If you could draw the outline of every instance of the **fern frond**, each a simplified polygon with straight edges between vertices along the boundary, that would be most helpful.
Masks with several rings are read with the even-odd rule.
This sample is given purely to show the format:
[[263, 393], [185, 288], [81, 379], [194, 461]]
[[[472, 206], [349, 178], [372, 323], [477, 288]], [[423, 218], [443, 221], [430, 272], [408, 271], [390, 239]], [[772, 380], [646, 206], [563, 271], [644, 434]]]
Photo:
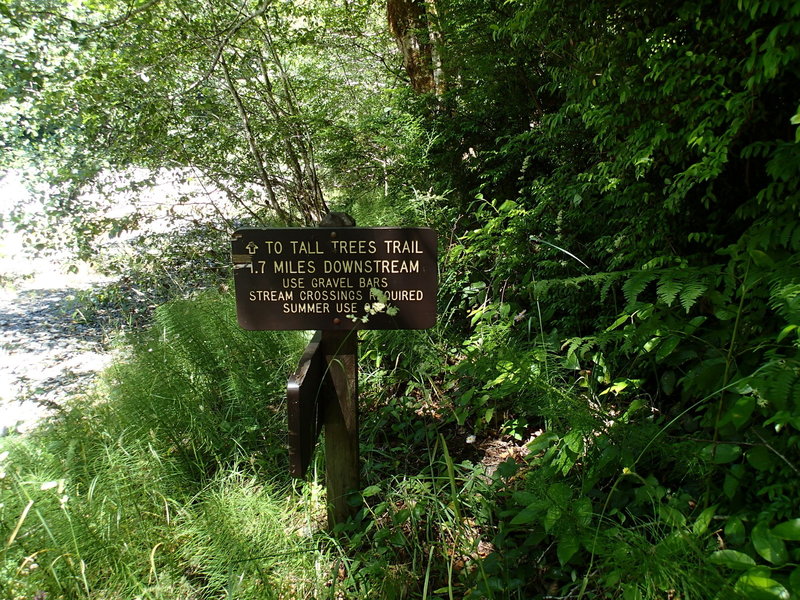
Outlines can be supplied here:
[[680, 264], [681, 259], [673, 255], [667, 255], [663, 256], [658, 256], [641, 265], [641, 270], [645, 271], [648, 270], [655, 270], [661, 268], [675, 266]]
[[781, 316], [787, 323], [794, 324], [800, 324], [800, 278], [794, 278], [794, 280], [784, 277], [776, 276], [770, 289], [769, 307]]
[[778, 410], [785, 410], [793, 403], [795, 408], [800, 407], [800, 361], [797, 354], [792, 358], [776, 353], [753, 382], [754, 386], [765, 400]]
[[623, 285], [623, 293], [628, 303], [634, 303], [638, 297], [650, 282], [657, 278], [657, 274], [650, 271], [640, 271], [633, 274]]
[[795, 226], [790, 239], [786, 245], [789, 250], [796, 251], [800, 251], [800, 223], [794, 223]]
[[790, 221], [783, 227], [777, 235], [776, 241], [779, 245], [790, 248], [795, 237], [796, 236], [800, 236], [800, 224], [794, 221]]
[[782, 407], [786, 405], [786, 401], [792, 397], [792, 390], [798, 378], [796, 373], [788, 369], [781, 369], [774, 372], [771, 385], [769, 387], [770, 396], [767, 398], [777, 406]]
[[602, 272], [589, 275], [567, 278], [537, 280], [531, 284], [529, 288], [536, 297], [543, 297], [550, 289], [561, 289], [570, 287], [577, 288], [587, 284], [592, 285], [600, 289], [601, 300], [604, 300], [612, 286], [618, 281], [628, 274], [624, 272]]
[[671, 306], [678, 294], [683, 288], [683, 283], [677, 279], [663, 278], [657, 283], [657, 292], [658, 298], [668, 306]]
[[708, 288], [708, 286], [702, 283], [695, 281], [691, 281], [686, 283], [680, 293], [680, 302], [687, 314], [692, 307]]

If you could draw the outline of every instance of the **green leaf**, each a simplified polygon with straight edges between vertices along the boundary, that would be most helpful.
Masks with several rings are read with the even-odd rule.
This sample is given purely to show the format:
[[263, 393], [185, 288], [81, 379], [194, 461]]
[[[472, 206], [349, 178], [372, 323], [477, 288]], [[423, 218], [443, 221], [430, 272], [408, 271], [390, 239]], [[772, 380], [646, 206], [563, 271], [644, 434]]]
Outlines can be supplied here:
[[775, 536], [784, 540], [800, 541], [800, 518], [797, 518], [781, 523], [772, 528], [771, 532]]
[[603, 390], [599, 395], [604, 395], [610, 393], [617, 395], [623, 391], [631, 385], [631, 380], [624, 379], [613, 382], [611, 386]]
[[756, 249], [752, 249], [748, 252], [756, 265], [763, 268], [773, 268], [775, 265], [774, 261], [764, 252]]
[[755, 560], [750, 556], [742, 552], [727, 549], [714, 552], [708, 559], [712, 564], [718, 565], [737, 570], [746, 570], [756, 565]]
[[407, 508], [403, 508], [393, 515], [392, 516], [393, 526], [400, 526], [406, 522], [410, 518], [411, 514], [411, 510]]
[[748, 422], [756, 405], [756, 399], [752, 396], [740, 396], [729, 410], [726, 415], [738, 430]]
[[767, 471], [772, 469], [775, 463], [771, 452], [764, 446], [755, 446], [746, 453], [746, 460], [751, 466], [760, 471]]
[[623, 314], [617, 318], [610, 326], [605, 329], [606, 332], [610, 332], [629, 320], [632, 317], [628, 314]]
[[560, 439], [556, 433], [552, 432], [544, 432], [526, 445], [529, 450], [531, 455], [535, 455], [545, 450], [555, 441]]
[[566, 483], [558, 482], [549, 486], [547, 493], [547, 497], [554, 503], [563, 507], [568, 503], [572, 495], [572, 489]]
[[790, 596], [789, 591], [778, 582], [768, 577], [760, 575], [746, 573], [739, 578], [734, 588], [738, 592], [743, 596], [749, 600], [789, 600]]
[[655, 347], [661, 343], [661, 337], [657, 336], [652, 338], [646, 342], [643, 347], [645, 352], [652, 352]]
[[563, 513], [561, 508], [554, 505], [549, 507], [543, 521], [544, 530], [549, 533], [553, 527], [561, 518]]
[[509, 212], [517, 208], [518, 204], [511, 200], [507, 200], [498, 208], [499, 212]]
[[643, 600], [643, 595], [637, 584], [623, 584], [623, 594], [622, 596], [623, 600]]
[[790, 333], [798, 329], [798, 325], [794, 324], [790, 324], [783, 328], [776, 338], [776, 341], [779, 342], [783, 341]]
[[784, 564], [788, 558], [788, 554], [783, 540], [773, 535], [769, 530], [766, 524], [762, 522], [756, 525], [752, 530], [751, 537], [753, 545], [759, 555], [770, 563], [777, 565]]
[[656, 361], [662, 361], [673, 352], [678, 345], [681, 341], [681, 338], [678, 336], [671, 336], [664, 339], [666, 340], [658, 347], [656, 354]]
[[568, 433], [564, 438], [564, 442], [568, 448], [577, 454], [581, 454], [584, 449], [584, 439], [582, 433], [579, 431], [573, 430]]
[[563, 362], [564, 368], [571, 370], [579, 370], [581, 365], [577, 356], [574, 352], [569, 352], [565, 358]]
[[538, 520], [543, 511], [542, 503], [538, 499], [521, 510], [511, 521], [511, 525], [525, 525]]
[[712, 505], [701, 512], [693, 525], [693, 533], [698, 536], [701, 536], [706, 533], [716, 511], [718, 505]]
[[380, 493], [381, 489], [378, 485], [374, 485], [368, 487], [363, 490], [362, 495], [364, 498], [374, 496]]
[[725, 476], [723, 484], [723, 492], [728, 498], [732, 499], [736, 493], [740, 485], [740, 479], [728, 472]]
[[675, 372], [671, 370], [664, 372], [661, 377], [660, 383], [663, 390], [665, 394], [670, 395], [672, 394], [675, 388], [676, 378]]
[[728, 520], [725, 526], [724, 531], [727, 540], [730, 544], [739, 545], [744, 543], [746, 534], [746, 530], [741, 518], [734, 516]]
[[734, 461], [740, 457], [742, 453], [741, 447], [737, 445], [727, 444], [716, 444], [712, 443], [703, 448], [700, 454], [706, 460], [715, 464], [726, 464]]
[[665, 504], [659, 506], [659, 518], [663, 521], [674, 527], [684, 527], [686, 524], [686, 518], [680, 511], [675, 508]]
[[789, 576], [789, 587], [791, 592], [797, 597], [798, 594], [800, 594], [800, 567], [794, 569]]
[[575, 534], [562, 536], [557, 545], [557, 556], [561, 565], [565, 565], [575, 554], [578, 550], [580, 545], [579, 537]]
[[594, 515], [592, 505], [591, 499], [584, 496], [576, 501], [573, 507], [573, 512], [581, 526], [586, 527], [590, 524]]

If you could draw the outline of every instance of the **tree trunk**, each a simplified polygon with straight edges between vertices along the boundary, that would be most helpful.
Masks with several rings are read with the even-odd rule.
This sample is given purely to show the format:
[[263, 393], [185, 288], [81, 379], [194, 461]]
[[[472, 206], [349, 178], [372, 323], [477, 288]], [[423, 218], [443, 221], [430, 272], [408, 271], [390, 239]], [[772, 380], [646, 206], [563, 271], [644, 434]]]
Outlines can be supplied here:
[[426, 93], [436, 90], [432, 57], [432, 46], [426, 15], [425, 0], [387, 0], [387, 15], [390, 30], [403, 56], [404, 67], [409, 77], [413, 89], [418, 93]]

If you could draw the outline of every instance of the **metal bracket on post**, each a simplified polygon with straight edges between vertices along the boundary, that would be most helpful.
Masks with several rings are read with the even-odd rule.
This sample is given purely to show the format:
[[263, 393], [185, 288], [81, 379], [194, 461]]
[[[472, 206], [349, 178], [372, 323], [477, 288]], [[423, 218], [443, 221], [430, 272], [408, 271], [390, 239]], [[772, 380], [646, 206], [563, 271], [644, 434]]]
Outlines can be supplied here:
[[328, 376], [325, 357], [320, 347], [321, 343], [322, 333], [318, 331], [305, 349], [296, 371], [288, 380], [287, 391], [290, 471], [292, 477], [303, 478], [311, 461], [312, 455], [323, 424], [323, 413], [333, 386]]

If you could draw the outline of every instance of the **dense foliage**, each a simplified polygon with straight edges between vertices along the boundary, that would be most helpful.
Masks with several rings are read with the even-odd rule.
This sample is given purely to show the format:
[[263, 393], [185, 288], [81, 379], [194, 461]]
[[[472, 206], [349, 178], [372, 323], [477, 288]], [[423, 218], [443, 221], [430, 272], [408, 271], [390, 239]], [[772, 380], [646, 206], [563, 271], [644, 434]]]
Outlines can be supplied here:
[[[89, 429], [68, 464], [59, 464], [59, 442], [40, 458], [28, 452], [5, 484], [6, 571], [24, 569], [31, 595], [39, 584], [66, 596], [136, 589], [144, 597], [278, 597], [288, 593], [367, 598], [794, 598], [800, 595], [800, 16], [800, 6], [787, 0], [692, 1], [659, 3], [390, 0], [386, 17], [371, 3], [219, 3], [145, 2], [127, 7], [111, 0], [73, 7], [53, 1], [47, 10], [16, 0], [0, 2], [0, 22], [7, 31], [26, 32], [17, 46], [3, 45], [4, 141], [18, 159], [59, 166], [57, 181], [85, 182], [63, 170], [99, 148], [103, 166], [195, 169], [231, 195], [254, 224], [264, 219], [309, 220], [322, 209], [321, 199], [355, 214], [359, 224], [413, 223], [436, 226], [441, 239], [440, 322], [431, 332], [371, 332], [362, 339], [365, 481], [358, 517], [340, 531], [346, 551], [327, 538], [284, 550], [316, 555], [319, 577], [304, 580], [302, 560], [278, 576], [224, 555], [233, 551], [206, 531], [180, 527], [221, 513], [232, 528], [237, 505], [269, 512], [272, 531], [282, 532], [268, 480], [283, 490], [275, 437], [279, 391], [263, 389], [264, 360], [291, 361], [287, 343], [248, 338], [215, 313], [228, 300], [214, 296], [165, 306], [115, 377], [106, 408], [79, 409], [63, 427], [92, 409], [123, 417], [94, 447]], [[60, 470], [83, 516], [112, 505], [93, 491], [113, 473], [101, 461], [121, 456], [138, 479], [157, 477], [157, 503], [180, 508], [179, 526], [147, 509], [154, 526], [169, 530], [163, 560], [155, 538], [137, 538], [138, 567], [105, 588], [102, 551], [90, 557], [74, 536], [58, 541], [28, 490], [37, 464]], [[102, 547], [122, 566], [126, 518], [102, 526]], [[55, 557], [39, 580], [26, 565], [40, 546]], [[249, 530], [236, 539], [235, 552], [276, 543]], [[51, 500], [64, 532], [73, 527], [69, 510]], [[112, 504], [119, 516], [135, 506], [132, 494]], [[271, 407], [254, 413], [252, 389]], [[58, 204], [54, 213], [75, 215], [75, 204]], [[304, 488], [306, 503], [319, 494], [314, 481]], [[151, 454], [159, 468], [138, 469]], [[234, 487], [238, 505], [222, 502]]]
[[[472, 125], [491, 104], [473, 108], [474, 86], [499, 76], [487, 54], [467, 63], [476, 75], [442, 95], [432, 126], [447, 132], [441, 156], [448, 162], [461, 155], [463, 172], [449, 181], [471, 207], [451, 256], [460, 269], [452, 293], [463, 292], [472, 325], [466, 371], [482, 382], [478, 414], [510, 392], [521, 393], [531, 372], [553, 374], [558, 369], [586, 403], [589, 415], [562, 415], [562, 423], [544, 421], [547, 433], [533, 444], [545, 452], [528, 478], [530, 491], [509, 523], [525, 526], [512, 543], [555, 542], [558, 561], [608, 565], [599, 579], [632, 597], [665, 593], [709, 597], [720, 582], [708, 580], [708, 589], [695, 590], [688, 564], [683, 584], [658, 574], [633, 585], [619, 558], [643, 543], [659, 552], [692, 520], [698, 541], [678, 544], [685, 555], [712, 553], [710, 561], [745, 573], [731, 580], [742, 593], [779, 597], [797, 576], [782, 539], [795, 540], [782, 522], [797, 517], [800, 396], [798, 338], [800, 146], [797, 142], [798, 10], [794, 3], [662, 3], [650, 7], [596, 2], [570, 5], [509, 3], [492, 15], [493, 51], [526, 74], [510, 81], [505, 97], [528, 97], [504, 112], [492, 110], [496, 135], [470, 136]], [[651, 530], [651, 540], [617, 539], [620, 526], [631, 520]], [[723, 515], [716, 543], [705, 537], [713, 515]], [[475, 13], [474, 38], [487, 30], [486, 14]], [[547, 417], [545, 410], [526, 398], [535, 415]], [[740, 551], [754, 567], [743, 570]]]

